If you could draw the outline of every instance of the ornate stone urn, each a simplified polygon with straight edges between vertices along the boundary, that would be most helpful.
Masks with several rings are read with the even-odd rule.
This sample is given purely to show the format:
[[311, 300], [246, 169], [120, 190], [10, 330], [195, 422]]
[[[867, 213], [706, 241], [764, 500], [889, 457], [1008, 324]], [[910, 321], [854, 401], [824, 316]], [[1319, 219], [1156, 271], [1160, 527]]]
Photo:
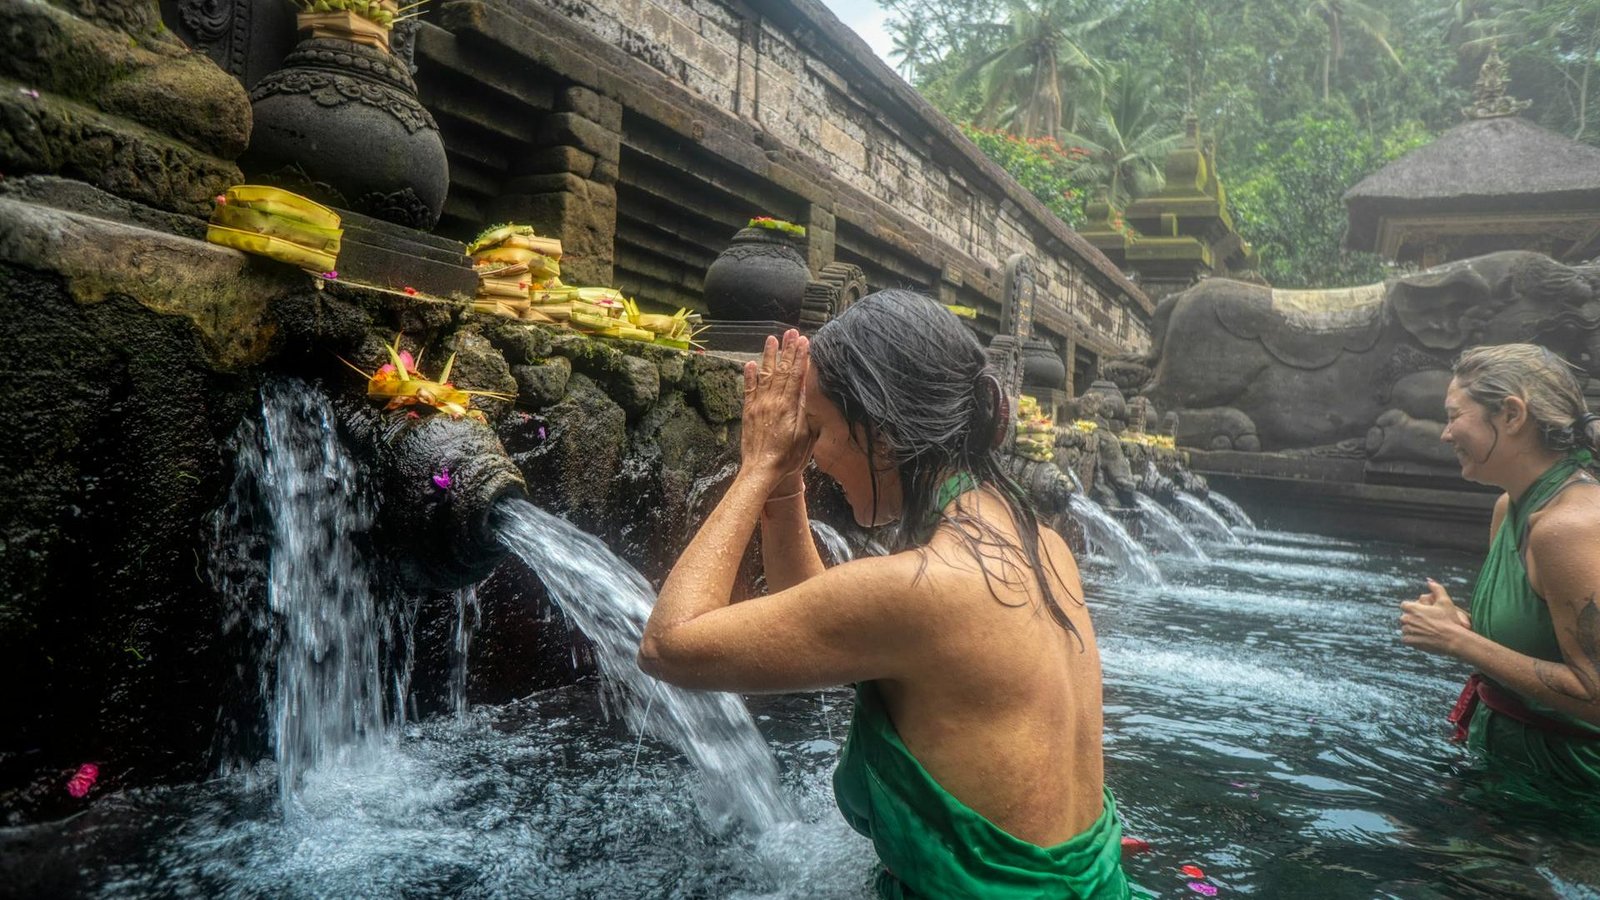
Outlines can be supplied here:
[[1046, 339], [1035, 337], [1024, 342], [1021, 349], [1024, 389], [1033, 388], [1057, 390], [1063, 390], [1066, 382], [1066, 368], [1055, 348]]
[[302, 15], [302, 27], [311, 33], [292, 50], [282, 67], [263, 78], [250, 93], [255, 118], [249, 148], [239, 162], [250, 177], [300, 192], [319, 201], [426, 232], [437, 223], [448, 187], [448, 163], [436, 122], [417, 99], [416, 87], [405, 65], [388, 51], [388, 40], [376, 38], [372, 29], [338, 29], [325, 22], [307, 22]]
[[796, 324], [800, 323], [802, 302], [812, 277], [802, 252], [799, 238], [784, 231], [761, 227], [746, 227], [735, 234], [732, 244], [707, 268], [703, 290], [709, 318], [723, 320], [752, 321], [768, 320]]

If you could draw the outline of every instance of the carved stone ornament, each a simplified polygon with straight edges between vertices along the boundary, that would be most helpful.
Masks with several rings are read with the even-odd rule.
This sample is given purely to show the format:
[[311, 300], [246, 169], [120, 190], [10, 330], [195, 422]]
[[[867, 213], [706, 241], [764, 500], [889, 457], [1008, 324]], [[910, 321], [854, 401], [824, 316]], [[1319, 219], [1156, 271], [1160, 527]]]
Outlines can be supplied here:
[[1037, 293], [1037, 280], [1031, 258], [1025, 254], [1019, 253], [1007, 258], [1003, 290], [1002, 331], [1013, 336], [1020, 343], [1033, 335], [1033, 311]]
[[309, 196], [409, 227], [427, 231], [437, 223], [448, 187], [448, 164], [436, 122], [417, 99], [415, 86], [405, 65], [383, 49], [339, 38], [315, 37], [301, 41], [280, 69], [263, 78], [251, 94], [255, 120], [249, 149], [239, 163], [248, 175], [272, 178], [276, 172], [314, 186], [327, 186]]
[[1531, 101], [1516, 99], [1508, 95], [1507, 91], [1510, 80], [1507, 74], [1507, 66], [1498, 55], [1497, 45], [1492, 45], [1481, 69], [1475, 88], [1475, 94], [1471, 105], [1462, 109], [1463, 115], [1469, 119], [1482, 119], [1512, 116], [1531, 105]]
[[250, 94], [253, 103], [277, 94], [307, 94], [318, 106], [335, 107], [352, 102], [359, 102], [383, 111], [394, 117], [411, 133], [426, 129], [437, 131], [435, 120], [417, 99], [415, 85], [406, 69], [387, 52], [348, 42], [329, 39], [313, 39], [301, 43], [288, 57], [283, 68], [264, 79]]

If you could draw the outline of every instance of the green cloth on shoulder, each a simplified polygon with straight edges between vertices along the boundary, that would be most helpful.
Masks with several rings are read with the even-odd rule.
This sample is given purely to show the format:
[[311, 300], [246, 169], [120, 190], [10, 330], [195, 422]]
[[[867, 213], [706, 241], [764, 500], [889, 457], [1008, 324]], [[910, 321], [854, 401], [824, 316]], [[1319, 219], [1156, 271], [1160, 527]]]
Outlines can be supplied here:
[[[1469, 610], [1474, 631], [1497, 643], [1530, 657], [1560, 663], [1563, 659], [1548, 606], [1529, 583], [1520, 545], [1525, 538], [1528, 518], [1553, 498], [1585, 460], [1575, 453], [1555, 464], [1519, 498], [1511, 502], [1476, 582]], [[1510, 763], [1575, 785], [1600, 786], [1600, 741], [1564, 736], [1531, 727], [1481, 706], [1472, 718], [1468, 733], [1468, 747], [1492, 760]], [[1532, 711], [1600, 736], [1600, 729], [1518, 693]]]
[[944, 790], [906, 748], [889, 718], [875, 683], [858, 684], [855, 712], [834, 781], [836, 800], [849, 825], [872, 841], [885, 870], [878, 876], [877, 889], [882, 898], [984, 898], [988, 900], [1021, 900], [1025, 898], [1120, 900], [1131, 895], [1121, 864], [1121, 825], [1112, 795], [1106, 790], [1102, 815], [1088, 830], [1058, 845], [1046, 849], [1011, 836]]

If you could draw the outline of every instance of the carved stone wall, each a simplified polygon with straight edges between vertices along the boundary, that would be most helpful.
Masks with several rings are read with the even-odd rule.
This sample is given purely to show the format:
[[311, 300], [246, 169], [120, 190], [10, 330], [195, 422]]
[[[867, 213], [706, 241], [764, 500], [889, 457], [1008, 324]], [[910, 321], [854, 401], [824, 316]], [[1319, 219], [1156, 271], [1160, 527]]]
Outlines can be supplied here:
[[1069, 354], [1079, 344], [1103, 356], [1147, 349], [1150, 302], [1114, 266], [999, 170], [815, 0], [458, 0], [444, 5], [417, 38], [417, 76], [422, 98], [439, 119], [451, 157], [452, 189], [440, 230], [462, 237], [492, 221], [514, 217], [559, 230], [572, 249], [562, 268], [587, 280], [606, 280], [659, 305], [698, 307], [703, 271], [748, 218], [764, 213], [808, 225], [812, 268], [836, 261], [860, 265], [872, 287], [909, 287], [980, 310], [979, 330], [998, 332], [1006, 260], [1019, 252], [1033, 259], [1038, 291], [1037, 330]]

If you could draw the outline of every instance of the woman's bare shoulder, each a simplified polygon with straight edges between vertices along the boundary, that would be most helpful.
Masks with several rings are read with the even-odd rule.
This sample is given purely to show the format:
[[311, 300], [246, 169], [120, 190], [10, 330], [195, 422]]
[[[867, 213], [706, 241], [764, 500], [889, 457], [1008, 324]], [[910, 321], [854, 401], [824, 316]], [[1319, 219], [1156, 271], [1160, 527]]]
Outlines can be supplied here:
[[1583, 482], [1568, 486], [1529, 519], [1528, 546], [1530, 553], [1536, 556], [1575, 553], [1591, 555], [1600, 540], [1600, 483], [1589, 477]]

